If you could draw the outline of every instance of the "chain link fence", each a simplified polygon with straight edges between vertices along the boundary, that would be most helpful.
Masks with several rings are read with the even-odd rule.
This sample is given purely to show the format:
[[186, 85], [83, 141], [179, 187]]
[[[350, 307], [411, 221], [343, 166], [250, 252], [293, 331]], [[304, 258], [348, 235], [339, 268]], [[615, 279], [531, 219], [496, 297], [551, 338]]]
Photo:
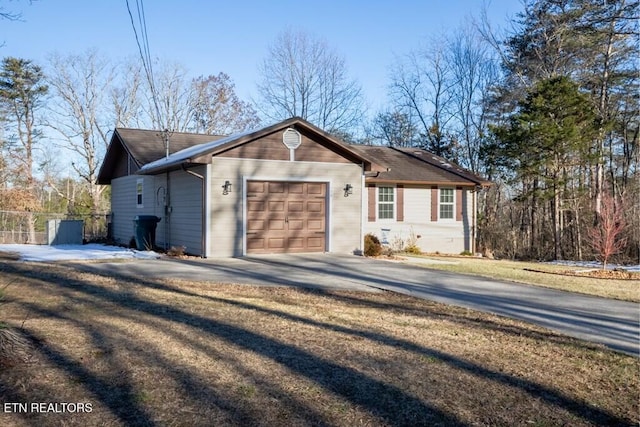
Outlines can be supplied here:
[[108, 237], [108, 230], [110, 219], [110, 215], [105, 213], [97, 214], [69, 215], [71, 214], [15, 211], [0, 211], [0, 244], [47, 244], [47, 237], [46, 232], [47, 222], [52, 219], [65, 220], [83, 220], [83, 240], [86, 242], [94, 242], [105, 241]]

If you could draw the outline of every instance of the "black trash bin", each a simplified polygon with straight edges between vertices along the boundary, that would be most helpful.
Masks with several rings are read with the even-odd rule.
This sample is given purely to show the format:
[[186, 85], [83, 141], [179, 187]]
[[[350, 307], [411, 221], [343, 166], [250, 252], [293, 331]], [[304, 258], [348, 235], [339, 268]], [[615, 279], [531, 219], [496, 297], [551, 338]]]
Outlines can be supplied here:
[[139, 215], [134, 218], [135, 230], [135, 237], [136, 245], [138, 250], [152, 250], [155, 246], [156, 225], [162, 219], [153, 215]]

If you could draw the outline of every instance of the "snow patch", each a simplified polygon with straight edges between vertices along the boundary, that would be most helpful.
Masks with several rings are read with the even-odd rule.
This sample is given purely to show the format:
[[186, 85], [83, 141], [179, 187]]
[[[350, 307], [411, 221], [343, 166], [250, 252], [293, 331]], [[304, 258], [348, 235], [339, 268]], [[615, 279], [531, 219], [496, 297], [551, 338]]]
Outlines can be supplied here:
[[142, 251], [114, 246], [99, 244], [73, 245], [59, 245], [55, 246], [41, 245], [7, 244], [0, 244], [0, 251], [18, 253], [21, 261], [34, 261], [39, 262], [69, 260], [93, 260], [116, 259], [156, 259], [162, 256], [154, 251]]
[[[548, 264], [561, 265], [572, 267], [577, 267], [585, 269], [599, 269], [602, 267], [602, 263], [598, 261], [580, 261], [558, 260], [548, 262]], [[607, 264], [607, 270], [622, 269], [631, 272], [640, 272], [640, 265], [629, 265]]]

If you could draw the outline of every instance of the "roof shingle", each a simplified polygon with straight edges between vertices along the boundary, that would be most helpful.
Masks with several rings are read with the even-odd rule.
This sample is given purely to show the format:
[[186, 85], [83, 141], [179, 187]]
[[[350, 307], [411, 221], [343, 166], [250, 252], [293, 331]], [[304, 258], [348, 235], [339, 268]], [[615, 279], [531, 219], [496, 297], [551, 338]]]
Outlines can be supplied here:
[[360, 145], [353, 144], [351, 149], [376, 160], [379, 165], [386, 167], [387, 171], [381, 172], [375, 176], [367, 177], [367, 182], [388, 182], [434, 184], [487, 185], [489, 182], [457, 165], [427, 151], [417, 148], [402, 148], [382, 146]]

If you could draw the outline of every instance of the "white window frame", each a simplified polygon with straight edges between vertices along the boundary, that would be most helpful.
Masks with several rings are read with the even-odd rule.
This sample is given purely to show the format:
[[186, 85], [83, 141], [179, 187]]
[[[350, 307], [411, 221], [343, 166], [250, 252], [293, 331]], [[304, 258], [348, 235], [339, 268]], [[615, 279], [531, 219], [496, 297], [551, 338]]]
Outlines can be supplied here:
[[[376, 192], [376, 217], [378, 221], [387, 222], [391, 222], [396, 221], [397, 215], [396, 208], [397, 196], [396, 191], [396, 187], [387, 185], [385, 186], [380, 186], [376, 187], [377, 191]], [[392, 218], [380, 218], [380, 204], [388, 205], [392, 205]], [[387, 188], [391, 189], [392, 200], [383, 202], [380, 201], [380, 188]]]
[[144, 179], [140, 178], [136, 180], [136, 185], [135, 189], [136, 193], [136, 207], [139, 208], [144, 208]]
[[[438, 195], [438, 219], [441, 221], [455, 221], [456, 211], [456, 194], [455, 196], [456, 189], [452, 187], [443, 187], [439, 188]], [[451, 217], [442, 217], [442, 206], [451, 206]], [[451, 191], [451, 202], [443, 202], [442, 200], [443, 194], [443, 190]]]

